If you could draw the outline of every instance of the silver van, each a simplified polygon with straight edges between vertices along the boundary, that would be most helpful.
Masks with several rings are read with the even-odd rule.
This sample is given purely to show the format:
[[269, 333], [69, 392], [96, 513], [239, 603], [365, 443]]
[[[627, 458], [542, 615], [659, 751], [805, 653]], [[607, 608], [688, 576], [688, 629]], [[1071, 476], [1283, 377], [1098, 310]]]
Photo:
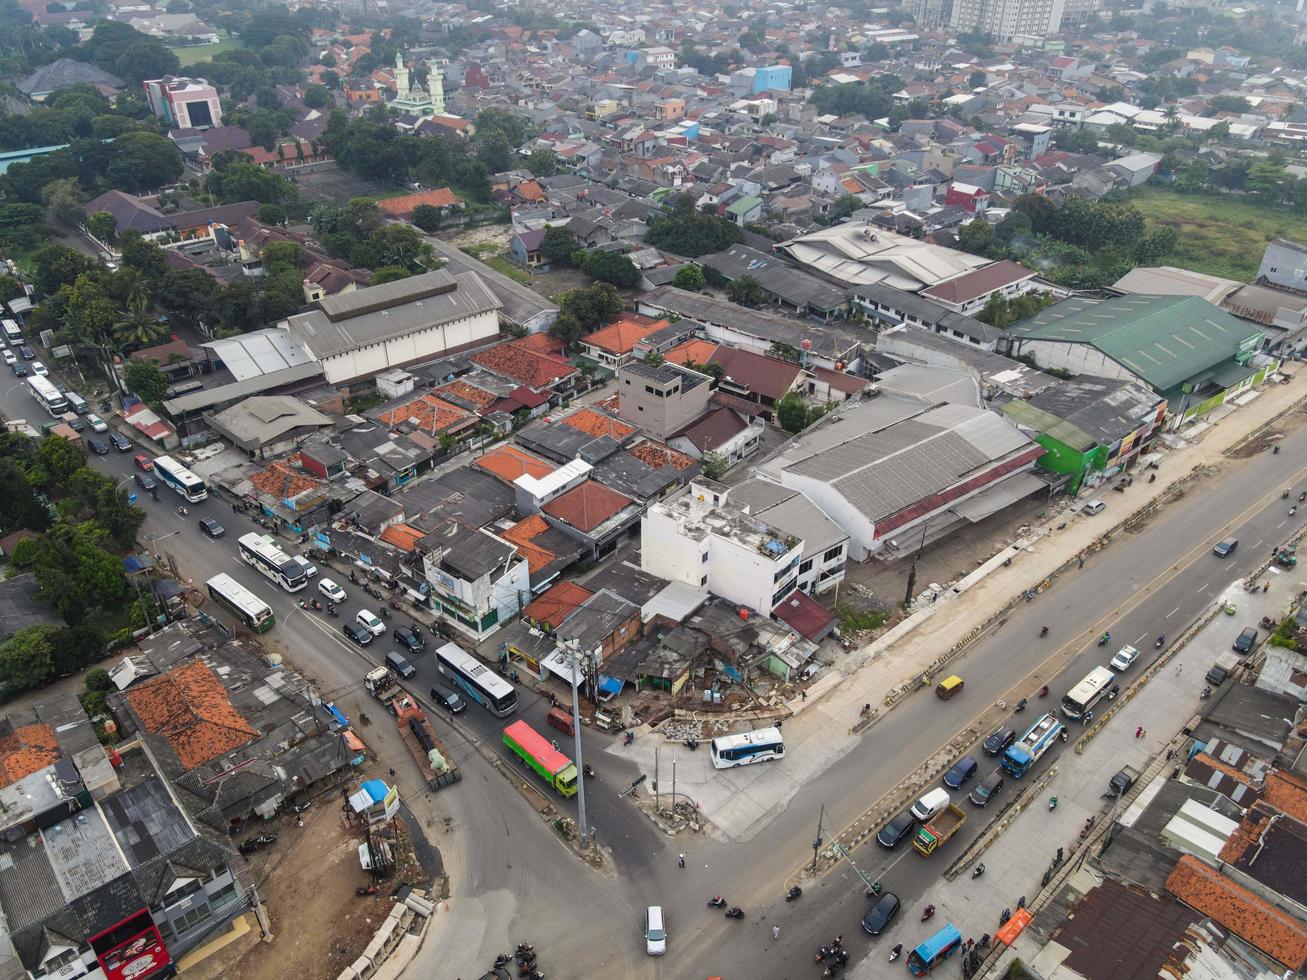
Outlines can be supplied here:
[[1090, 501], [1083, 506], [1082, 511], [1085, 515], [1091, 516], [1102, 512], [1105, 508], [1105, 502], [1100, 499], [1096, 499]]
[[70, 390], [64, 393], [66, 401], [70, 409], [79, 415], [85, 415], [90, 411], [88, 403], [77, 393]]

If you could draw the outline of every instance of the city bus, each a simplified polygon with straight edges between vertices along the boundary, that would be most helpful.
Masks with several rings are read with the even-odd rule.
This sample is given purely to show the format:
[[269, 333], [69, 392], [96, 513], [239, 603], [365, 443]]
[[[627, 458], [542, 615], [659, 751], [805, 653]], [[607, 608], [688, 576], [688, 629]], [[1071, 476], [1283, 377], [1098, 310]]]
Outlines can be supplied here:
[[962, 938], [958, 929], [951, 924], [946, 924], [942, 929], [911, 951], [908, 956], [907, 965], [912, 976], [925, 976], [962, 946]]
[[1079, 719], [1092, 709], [1108, 692], [1116, 675], [1109, 669], [1101, 666], [1091, 671], [1084, 679], [1062, 698], [1061, 709], [1064, 715], [1070, 719]]
[[207, 581], [208, 591], [211, 597], [220, 603], [248, 627], [261, 633], [271, 629], [275, 622], [273, 611], [268, 605], [225, 573], [220, 573]]
[[498, 717], [506, 717], [516, 711], [518, 698], [514, 687], [488, 667], [454, 643], [448, 641], [436, 650], [435, 658], [437, 669], [472, 699]]
[[550, 741], [530, 727], [526, 721], [518, 720], [503, 730], [503, 742], [527, 766], [536, 772], [557, 792], [565, 798], [572, 798], [577, 792], [577, 770], [575, 764], [564, 754], [553, 746]]
[[155, 475], [190, 503], [199, 503], [209, 496], [205, 482], [169, 456], [161, 456], [154, 460]]
[[783, 737], [779, 728], [770, 727], [748, 732], [714, 738], [710, 745], [710, 756], [715, 767], [720, 769], [736, 767], [784, 757]]
[[33, 376], [28, 379], [28, 385], [34, 398], [44, 407], [51, 416], [57, 418], [69, 411], [69, 406], [67, 400], [57, 387], [45, 377]]
[[253, 533], [247, 533], [238, 540], [238, 549], [243, 560], [264, 575], [281, 586], [287, 592], [296, 592], [306, 587], [309, 579], [307, 564], [301, 559], [287, 555], [269, 537]]

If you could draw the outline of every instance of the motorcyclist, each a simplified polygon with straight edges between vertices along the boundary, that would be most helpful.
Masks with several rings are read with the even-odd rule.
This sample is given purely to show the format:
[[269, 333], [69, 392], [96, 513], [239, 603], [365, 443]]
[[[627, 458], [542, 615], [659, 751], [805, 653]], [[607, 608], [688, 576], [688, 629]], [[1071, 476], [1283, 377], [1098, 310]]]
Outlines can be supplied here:
[[1159, 634], [1156, 641], [1156, 646], [1160, 648], [1164, 645], [1165, 641], [1165, 634]]
[[1047, 635], [1049, 631], [1049, 627], [1045, 625], [1041, 627], [1040, 634], [1041, 638]]
[[1100, 645], [1104, 645], [1111, 641], [1111, 636], [1109, 631], [1105, 631], [1100, 639]]

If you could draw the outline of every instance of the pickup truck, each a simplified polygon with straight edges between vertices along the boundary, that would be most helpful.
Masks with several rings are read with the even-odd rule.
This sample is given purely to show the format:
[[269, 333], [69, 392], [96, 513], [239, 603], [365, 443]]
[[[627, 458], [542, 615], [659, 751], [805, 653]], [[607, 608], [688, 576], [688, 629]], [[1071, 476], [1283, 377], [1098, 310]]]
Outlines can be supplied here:
[[962, 827], [966, 820], [966, 813], [956, 805], [951, 803], [919, 828], [913, 842], [914, 848], [923, 855], [928, 856], [941, 845], [945, 843]]
[[1109, 791], [1105, 796], [1118, 797], [1124, 794], [1140, 778], [1140, 772], [1134, 768], [1127, 765], [1116, 773], [1109, 782]]

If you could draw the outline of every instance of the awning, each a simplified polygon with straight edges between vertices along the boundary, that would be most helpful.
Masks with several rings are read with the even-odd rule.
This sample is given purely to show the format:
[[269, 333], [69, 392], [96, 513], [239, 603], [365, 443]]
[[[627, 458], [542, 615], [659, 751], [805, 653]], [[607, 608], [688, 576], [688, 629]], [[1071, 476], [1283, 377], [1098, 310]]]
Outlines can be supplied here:
[[1010, 505], [1038, 491], [1048, 490], [1048, 484], [1033, 474], [1027, 472], [1009, 478], [951, 507], [953, 513], [971, 523], [977, 523]]
[[[540, 667], [553, 674], [569, 685], [573, 683], [573, 674], [571, 657], [563, 652], [556, 649], [540, 659]], [[575, 679], [577, 684], [583, 683], [584, 677], [578, 668], [575, 672]]]

